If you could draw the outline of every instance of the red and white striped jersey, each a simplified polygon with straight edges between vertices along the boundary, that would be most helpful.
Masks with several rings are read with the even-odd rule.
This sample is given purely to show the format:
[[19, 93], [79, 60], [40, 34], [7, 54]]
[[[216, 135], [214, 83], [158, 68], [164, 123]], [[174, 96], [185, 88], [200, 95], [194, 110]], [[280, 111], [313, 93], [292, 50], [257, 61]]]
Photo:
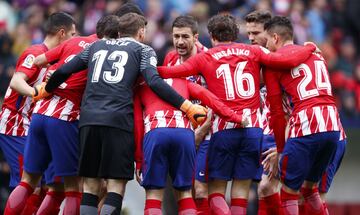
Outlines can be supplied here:
[[[262, 124], [260, 110], [260, 97], [259, 93], [260, 89], [259, 85], [260, 81], [260, 71], [261, 65], [271, 65], [275, 67], [290, 67], [296, 65], [307, 59], [315, 47], [309, 47], [305, 48], [301, 51], [284, 54], [271, 53], [267, 50], [259, 46], [254, 46], [238, 43], [225, 44], [225, 43], [191, 57], [180, 65], [172, 67], [158, 67], [159, 74], [164, 78], [177, 77], [186, 77], [190, 75], [196, 75], [201, 74], [205, 79], [209, 90], [219, 98], [227, 105], [239, 114], [244, 116], [248, 116], [250, 122], [248, 127], [258, 127], [262, 128]], [[237, 128], [242, 126], [231, 123], [228, 123], [222, 120], [216, 121], [216, 117], [213, 126], [213, 132], [229, 128]]]
[[[79, 119], [80, 109], [80, 105], [86, 84], [87, 76], [87, 69], [74, 74], [62, 84], [54, 91], [52, 96], [38, 101], [34, 109], [34, 113], [40, 114], [60, 119], [66, 121], [74, 121]], [[75, 37], [70, 39], [53, 49], [45, 53], [48, 62], [57, 62], [48, 69], [49, 72], [54, 71], [65, 63], [71, 60], [74, 56], [82, 51], [86, 47], [98, 39], [95, 34], [85, 37]]]
[[[267, 88], [268, 98], [271, 105], [271, 112], [273, 109], [280, 110], [279, 101], [283, 90], [290, 96], [294, 106], [292, 114], [289, 120], [289, 130], [288, 137], [293, 138], [322, 132], [333, 131], [341, 131], [341, 135], [344, 136], [344, 134], [337, 109], [335, 103], [328, 74], [326, 62], [320, 54], [312, 54], [312, 56], [298, 66], [289, 71], [281, 71], [267, 68], [264, 77]], [[279, 53], [286, 53], [288, 50], [297, 49], [298, 47], [294, 45], [287, 45], [278, 50]], [[272, 121], [277, 122], [283, 118], [284, 113], [275, 112], [276, 116]], [[282, 136], [280, 129], [275, 133], [278, 137]], [[277, 138], [277, 142], [281, 140]]]
[[317, 133], [331, 131], [340, 131], [342, 127], [338, 113], [337, 108], [333, 105], [325, 105], [321, 106], [316, 106], [305, 109], [293, 114], [289, 120], [289, 138], [299, 137]]
[[[32, 98], [20, 95], [15, 91], [8, 87], [7, 91], [5, 95], [0, 116], [0, 133], [2, 134], [14, 136], [26, 136], [27, 134], [30, 122], [31, 116], [34, 106], [32, 103]], [[31, 86], [33, 86], [41, 83], [45, 74], [46, 69], [41, 69], [37, 67], [33, 64], [35, 57], [47, 51], [49, 49], [43, 44], [37, 44], [39, 45], [34, 45], [26, 49], [19, 58], [16, 67], [16, 72], [21, 72], [27, 75], [28, 79], [27, 83]]]
[[[261, 119], [262, 117], [263, 130], [263, 134], [266, 135], [273, 135], [273, 130], [270, 126], [270, 108], [270, 104], [267, 98], [267, 93], [266, 86], [265, 86], [260, 89], [260, 93], [261, 103], [262, 114]], [[283, 110], [289, 118], [292, 112], [292, 108], [288, 96], [284, 91], [282, 99], [282, 102]]]
[[[242, 118], [248, 120], [248, 124], [245, 128], [256, 127], [262, 128], [263, 127], [260, 109], [261, 108], [253, 109], [246, 108], [240, 111], [233, 111], [235, 112], [242, 115]], [[214, 114], [214, 118], [212, 123], [211, 132], [215, 133], [222, 130], [228, 129], [239, 128], [243, 128], [240, 123], [235, 123], [226, 121], [216, 114]]]

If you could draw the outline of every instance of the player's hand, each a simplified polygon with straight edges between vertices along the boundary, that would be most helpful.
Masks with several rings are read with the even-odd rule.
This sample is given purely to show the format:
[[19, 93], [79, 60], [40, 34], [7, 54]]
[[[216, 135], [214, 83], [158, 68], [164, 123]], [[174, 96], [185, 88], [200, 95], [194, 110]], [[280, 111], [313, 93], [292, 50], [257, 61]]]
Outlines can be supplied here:
[[269, 149], [263, 153], [262, 154], [263, 156], [267, 156], [266, 157], [262, 162], [263, 167], [265, 172], [266, 172], [270, 173], [268, 174], [269, 180], [278, 176], [278, 169], [279, 155], [277, 151], [276, 147]]
[[317, 53], [321, 53], [321, 51], [317, 45], [313, 42], [307, 41], [308, 42], [304, 42], [304, 46], [308, 45], [312, 45], [316, 47], [316, 50], [313, 52]]
[[247, 127], [249, 125], [249, 121], [248, 118], [246, 118], [242, 120], [241, 125], [243, 128]]
[[207, 113], [207, 109], [201, 105], [193, 104], [188, 100], [185, 100], [181, 106], [180, 109], [184, 112], [185, 112], [187, 116], [192, 124], [194, 129], [196, 128], [203, 123], [206, 119]]
[[135, 171], [136, 175], [136, 178], [137, 182], [141, 185], [142, 180], [141, 169], [136, 169], [136, 173]]
[[47, 97], [51, 95], [50, 93], [49, 93], [45, 90], [46, 82], [42, 82], [41, 84], [36, 86], [33, 88], [34, 90], [32, 94], [33, 101], [35, 101], [35, 102], [39, 100]]
[[196, 149], [198, 149], [204, 138], [208, 133], [210, 131], [212, 115], [212, 110], [210, 109], [207, 114], [207, 117], [203, 124], [196, 129], [195, 132], [195, 143]]

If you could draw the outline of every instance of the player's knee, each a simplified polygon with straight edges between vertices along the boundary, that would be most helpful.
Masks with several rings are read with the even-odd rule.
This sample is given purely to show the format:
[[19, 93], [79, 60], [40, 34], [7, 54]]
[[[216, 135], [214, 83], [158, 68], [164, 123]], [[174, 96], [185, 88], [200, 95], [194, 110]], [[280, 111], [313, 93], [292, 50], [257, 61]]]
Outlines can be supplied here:
[[271, 183], [267, 180], [261, 180], [261, 181], [258, 186], [258, 193], [260, 197], [268, 196], [273, 194], [277, 192], [277, 186], [273, 186], [275, 185]]
[[207, 198], [208, 196], [208, 191], [207, 186], [201, 185], [199, 186], [195, 186], [195, 198]]
[[30, 185], [30, 186], [34, 188], [39, 184], [41, 177], [41, 175], [37, 174], [27, 173], [29, 172], [23, 171], [23, 173], [21, 181], [25, 182]]

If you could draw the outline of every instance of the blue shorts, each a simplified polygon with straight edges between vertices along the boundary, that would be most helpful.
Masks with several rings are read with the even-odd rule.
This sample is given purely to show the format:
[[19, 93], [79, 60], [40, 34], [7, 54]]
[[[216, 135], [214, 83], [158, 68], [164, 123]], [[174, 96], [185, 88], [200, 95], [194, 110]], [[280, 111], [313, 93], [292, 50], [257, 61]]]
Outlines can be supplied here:
[[59, 176], [56, 176], [55, 173], [53, 162], [50, 162], [49, 166], [48, 167], [45, 171], [42, 178], [42, 184], [50, 185], [58, 183], [63, 183], [63, 178]]
[[329, 132], [325, 132], [294, 138], [289, 138], [286, 144], [280, 160], [280, 178], [283, 183], [290, 188], [296, 190], [300, 189], [304, 181], [319, 182], [319, 180], [334, 156], [339, 138], [340, 132], [336, 131]]
[[206, 183], [207, 183], [207, 174], [208, 176], [207, 169], [207, 158], [208, 146], [210, 141], [208, 140], [204, 140], [199, 146], [198, 150], [197, 150], [195, 166], [195, 179], [201, 182]]
[[[275, 140], [274, 135], [264, 135], [263, 138], [261, 146], [261, 151], [264, 152], [271, 148], [276, 148], [276, 144]], [[260, 182], [259, 181], [261, 180], [263, 172], [263, 167], [261, 164], [257, 171], [257, 173], [254, 179], [254, 181]], [[265, 159], [265, 157], [261, 156], [261, 160]]]
[[9, 187], [12, 188], [16, 187], [19, 183], [21, 179], [23, 164], [23, 158], [24, 150], [26, 139], [26, 137], [20, 137], [1, 134], [0, 135], [0, 147], [2, 150], [5, 158], [10, 168], [10, 182]]
[[332, 161], [331, 162], [327, 168], [324, 174], [323, 174], [319, 184], [319, 192], [322, 193], [327, 193], [330, 187], [334, 177], [337, 171], [340, 166], [344, 155], [347, 142], [345, 138], [344, 140], [338, 142], [336, 151]]
[[187, 190], [191, 189], [195, 163], [195, 157], [196, 153], [195, 144], [194, 133], [192, 130], [183, 128], [157, 128], [150, 131], [144, 136], [143, 148], [144, 156], [144, 161], [142, 171], [143, 178], [142, 185], [145, 189], [160, 189], [165, 187], [168, 173], [172, 179], [173, 187], [179, 190]]
[[79, 150], [78, 121], [74, 122], [70, 122], [38, 114], [33, 114], [25, 147], [24, 158], [24, 170], [30, 173], [42, 174], [48, 167], [50, 162], [53, 161], [54, 175], [59, 176], [76, 176], [78, 168]]
[[231, 180], [232, 179], [253, 179], [255, 176], [260, 163], [260, 159], [261, 141], [263, 136], [262, 129], [258, 128], [244, 128], [240, 129], [230, 129], [219, 131], [212, 135], [209, 145], [208, 158], [208, 163], [209, 179]]

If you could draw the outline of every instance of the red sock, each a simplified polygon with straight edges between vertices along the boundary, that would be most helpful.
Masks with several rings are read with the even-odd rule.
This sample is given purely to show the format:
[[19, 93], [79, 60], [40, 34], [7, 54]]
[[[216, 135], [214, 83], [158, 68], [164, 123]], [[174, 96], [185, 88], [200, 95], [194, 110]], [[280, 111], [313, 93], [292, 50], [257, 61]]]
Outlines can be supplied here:
[[267, 206], [265, 200], [266, 199], [259, 199], [258, 204], [258, 215], [267, 215]]
[[267, 215], [276, 215], [280, 214], [281, 210], [281, 202], [279, 193], [275, 193], [275, 194], [268, 196], [264, 197], [265, 203], [266, 203]]
[[40, 207], [37, 213], [37, 215], [47, 215], [58, 214], [60, 209], [61, 202], [63, 201], [64, 197], [64, 192], [58, 192], [48, 191], [43, 201], [42, 202]]
[[246, 211], [248, 202], [247, 199], [239, 198], [232, 198], [231, 201], [231, 214], [236, 215], [246, 215]]
[[323, 201], [324, 214], [327, 215], [329, 215], [328, 207], [327, 206], [326, 201]]
[[147, 199], [145, 202], [145, 204], [144, 215], [160, 215], [162, 214], [161, 207], [161, 203], [163, 203], [159, 200], [151, 199]]
[[26, 204], [26, 202], [29, 197], [33, 192], [34, 190], [30, 185], [25, 182], [20, 182], [18, 186], [13, 190], [9, 197], [7, 201], [5, 210], [4, 215], [16, 215], [21, 214]]
[[181, 215], [196, 215], [197, 213], [196, 206], [194, 200], [190, 197], [188, 198], [180, 199], [178, 202], [178, 214]]
[[302, 188], [301, 191], [304, 197], [307, 214], [317, 215], [321, 215], [324, 214], [324, 210], [322, 201], [319, 193], [318, 188]]
[[208, 198], [198, 198], [194, 200], [196, 201], [195, 202], [197, 210], [197, 214], [200, 215], [208, 215], [210, 214]]
[[303, 201], [302, 203], [300, 203], [298, 204], [299, 210], [299, 215], [307, 215], [305, 204]]
[[283, 189], [281, 189], [281, 207], [283, 211], [282, 211], [284, 215], [292, 215], [297, 214], [299, 213], [298, 206], [298, 202], [299, 194], [291, 194], [287, 192]]
[[212, 215], [230, 215], [231, 213], [229, 208], [225, 200], [225, 198], [223, 194], [218, 193], [214, 193], [209, 195], [210, 209]]
[[63, 215], [79, 215], [80, 211], [80, 203], [82, 195], [82, 193], [73, 191], [74, 192], [65, 192], [65, 204], [64, 208]]
[[45, 191], [45, 190], [41, 188], [39, 194], [37, 194], [33, 192], [29, 197], [26, 202], [26, 204], [21, 214], [22, 215], [31, 215], [36, 214], [42, 202], [45, 197], [46, 192]]

